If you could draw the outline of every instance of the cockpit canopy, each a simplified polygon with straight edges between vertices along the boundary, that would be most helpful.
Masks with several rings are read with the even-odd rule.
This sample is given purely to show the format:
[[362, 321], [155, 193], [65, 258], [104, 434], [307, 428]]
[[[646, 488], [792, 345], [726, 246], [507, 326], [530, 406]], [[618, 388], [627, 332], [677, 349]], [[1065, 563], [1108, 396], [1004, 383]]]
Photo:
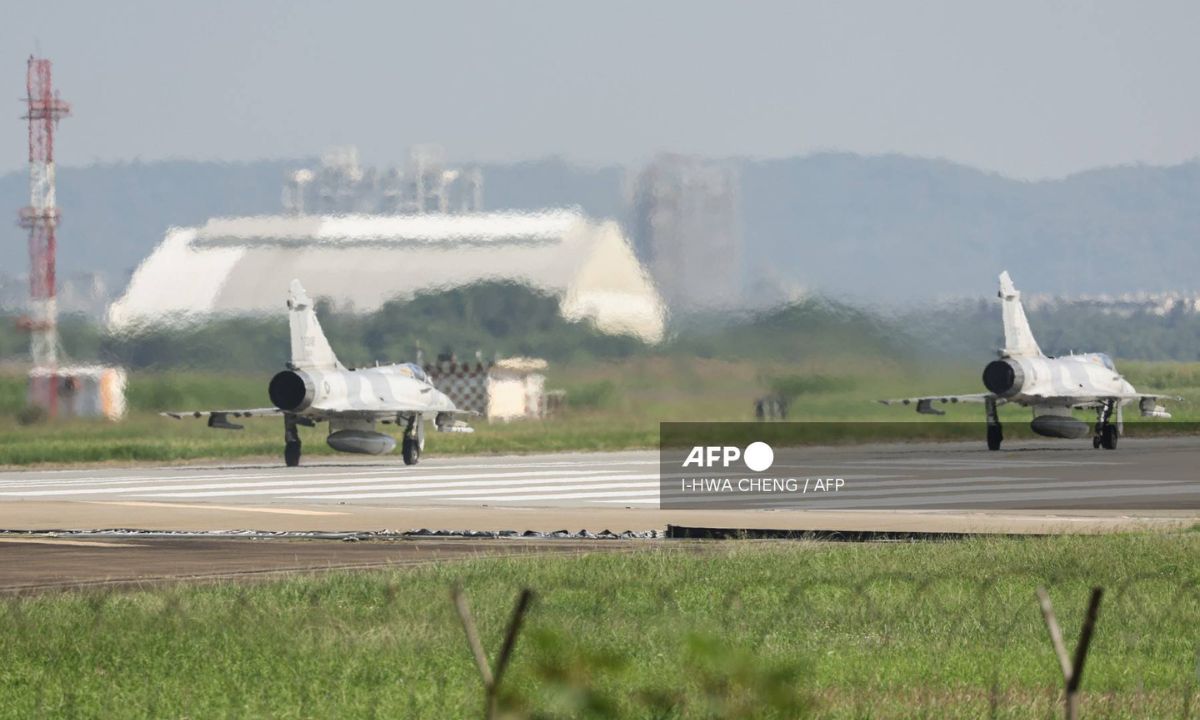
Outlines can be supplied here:
[[426, 383], [430, 382], [428, 375], [421, 366], [415, 363], [405, 363], [404, 367], [408, 368], [411, 372], [413, 377], [418, 380]]
[[1110, 370], [1115, 370], [1115, 365], [1110, 356], [1104, 353], [1096, 353], [1092, 356], [1094, 360]]

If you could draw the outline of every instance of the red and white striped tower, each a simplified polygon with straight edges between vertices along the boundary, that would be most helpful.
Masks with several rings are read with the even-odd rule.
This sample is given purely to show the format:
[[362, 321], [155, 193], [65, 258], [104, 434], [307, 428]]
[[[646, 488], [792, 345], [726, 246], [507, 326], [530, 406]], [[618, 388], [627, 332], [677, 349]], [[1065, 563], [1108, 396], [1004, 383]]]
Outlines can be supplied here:
[[56, 245], [55, 230], [59, 217], [55, 195], [54, 136], [58, 120], [70, 112], [70, 106], [61, 100], [53, 89], [50, 60], [31, 57], [28, 61], [26, 101], [29, 139], [30, 205], [20, 211], [21, 226], [29, 229], [30, 275], [30, 295], [29, 312], [26, 322], [31, 335], [31, 354], [34, 370], [30, 377], [29, 402], [45, 409], [53, 417], [57, 408], [57, 378], [59, 347], [57, 325], [55, 263]]

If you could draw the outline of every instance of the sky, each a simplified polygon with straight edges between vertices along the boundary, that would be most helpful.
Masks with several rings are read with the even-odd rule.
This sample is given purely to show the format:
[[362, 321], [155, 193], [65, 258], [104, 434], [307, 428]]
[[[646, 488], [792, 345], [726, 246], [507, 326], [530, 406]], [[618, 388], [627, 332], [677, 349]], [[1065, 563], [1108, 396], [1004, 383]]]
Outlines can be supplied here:
[[1175, 164], [1200, 156], [1200, 2], [1065, 2], [1050, 0], [888, 2], [717, 2], [628, 0], [533, 2], [312, 2], [290, 1], [64, 2], [27, 0], [8, 4], [0, 31], [0, 82], [8, 88], [9, 112], [0, 113], [0, 173], [20, 169], [28, 158], [21, 103], [28, 54], [52, 58], [57, 85], [74, 114], [61, 123], [57, 148], [59, 165], [179, 158], [230, 161], [314, 156], [327, 146], [355, 144], [370, 163], [398, 162], [412, 143], [439, 142], [455, 161], [511, 161], [557, 155], [585, 165], [640, 162], [660, 151], [772, 159], [829, 150], [939, 157], [1022, 179], [1057, 178], [1089, 168], [1128, 163]]

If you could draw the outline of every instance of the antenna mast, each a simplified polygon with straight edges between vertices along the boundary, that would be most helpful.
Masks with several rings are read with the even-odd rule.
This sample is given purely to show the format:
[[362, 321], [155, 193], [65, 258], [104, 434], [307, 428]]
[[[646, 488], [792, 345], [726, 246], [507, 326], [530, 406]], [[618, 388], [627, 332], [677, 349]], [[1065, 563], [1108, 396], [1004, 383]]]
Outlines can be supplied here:
[[30, 187], [30, 205], [20, 211], [20, 224], [29, 230], [30, 276], [29, 313], [25, 323], [31, 335], [31, 357], [35, 371], [31, 376], [29, 404], [44, 407], [50, 416], [56, 415], [59, 351], [57, 323], [55, 261], [56, 251], [56, 226], [60, 216], [55, 196], [54, 136], [59, 119], [70, 113], [70, 106], [59, 98], [52, 85], [51, 60], [29, 57], [27, 73], [27, 111], [23, 118], [28, 120]]

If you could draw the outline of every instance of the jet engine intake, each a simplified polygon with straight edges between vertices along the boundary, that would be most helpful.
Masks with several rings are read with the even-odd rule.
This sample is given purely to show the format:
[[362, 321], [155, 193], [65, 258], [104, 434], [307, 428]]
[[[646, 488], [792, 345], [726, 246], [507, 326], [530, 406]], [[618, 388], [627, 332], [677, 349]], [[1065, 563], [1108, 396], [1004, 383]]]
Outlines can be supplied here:
[[276, 374], [270, 381], [268, 390], [271, 401], [279, 409], [290, 412], [297, 412], [308, 408], [313, 402], [315, 395], [315, 389], [312, 381], [306, 373], [290, 370], [285, 370]]
[[1001, 397], [1010, 397], [1019, 393], [1024, 384], [1025, 376], [1021, 366], [1018, 362], [1009, 359], [991, 361], [985, 368], [982, 377], [983, 383], [989, 391]]

